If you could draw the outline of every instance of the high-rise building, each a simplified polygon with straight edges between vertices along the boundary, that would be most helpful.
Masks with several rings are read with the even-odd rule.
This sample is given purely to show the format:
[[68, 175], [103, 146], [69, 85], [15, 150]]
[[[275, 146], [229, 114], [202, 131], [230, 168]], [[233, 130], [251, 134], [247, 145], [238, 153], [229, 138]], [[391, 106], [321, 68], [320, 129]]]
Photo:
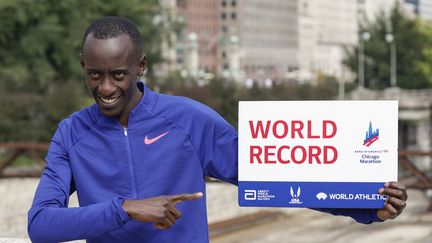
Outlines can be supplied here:
[[404, 3], [404, 5], [410, 9], [413, 14], [423, 19], [430, 20], [432, 19], [432, 0], [405, 0]]
[[402, 4], [401, 0], [358, 0], [358, 19], [359, 21], [363, 21], [367, 20], [369, 21], [373, 21], [375, 20], [377, 16], [379, 16], [383, 14], [385, 15], [389, 15], [391, 10], [395, 5], [398, 1]]
[[166, 34], [162, 36], [161, 49], [161, 55], [165, 62], [161, 63], [154, 70], [156, 76], [163, 76], [169, 73], [177, 70], [177, 52], [176, 48], [177, 38], [176, 33], [173, 29], [173, 26], [177, 20], [177, 11], [176, 0], [159, 0], [162, 10], [159, 15], [154, 16], [153, 20], [153, 24], [158, 26], [164, 30], [162, 31]]
[[183, 16], [185, 28], [178, 39], [178, 62], [179, 66], [184, 68], [189, 71], [192, 76], [196, 76], [198, 72], [210, 72], [214, 73], [217, 71], [218, 63], [217, 49], [220, 32], [219, 13], [219, 5], [217, 0], [177, 0], [176, 4], [180, 15]]
[[299, 0], [299, 23], [298, 27], [299, 31], [299, 69], [298, 78], [301, 80], [315, 80], [318, 76], [323, 75], [334, 76], [340, 78], [349, 75], [342, 63], [345, 47], [356, 45], [358, 32], [357, 17], [357, 0], [334, 0], [330, 1], [310, 0]]
[[419, 5], [419, 16], [424, 19], [431, 20], [432, 20], [432, 0], [420, 0]]
[[[256, 79], [262, 79], [276, 77], [283, 78], [288, 70], [297, 69], [297, 1], [269, 0], [265, 1], [255, 0], [177, 0], [176, 3], [179, 14], [183, 16], [185, 25], [185, 31], [177, 40], [177, 56], [179, 67], [191, 70], [191, 57], [194, 51], [193, 47], [198, 48], [198, 72], [213, 72], [220, 76], [233, 78], [237, 80], [249, 78]], [[196, 46], [190, 37], [196, 38]]]
[[323, 75], [332, 76], [344, 80], [353, 80], [353, 74], [342, 63], [345, 56], [345, 49], [357, 46], [359, 42], [359, 23], [366, 20], [373, 21], [376, 16], [380, 14], [388, 15], [398, 1], [406, 12], [415, 12], [420, 16], [427, 16], [429, 9], [432, 15], [432, 0], [265, 0], [176, 0], [177, 12], [184, 17], [185, 29], [182, 35], [177, 37], [177, 67], [187, 70], [193, 76], [200, 73], [211, 72], [217, 75], [240, 80], [252, 79], [257, 80], [294, 78], [303, 81], [312, 81]]
[[[221, 38], [221, 45], [220, 54], [221, 60], [219, 71], [225, 75], [229, 74], [233, 64], [238, 63], [239, 70], [233, 70], [233, 77], [262, 80], [269, 78], [277, 77], [281, 78], [285, 76], [288, 71], [298, 67], [297, 51], [298, 47], [298, 42], [297, 35], [298, 31], [297, 24], [297, 5], [296, 1], [277, 0], [265, 0], [267, 1], [255, 0], [242, 1], [236, 0], [220, 0]], [[238, 61], [232, 60], [238, 58]]]

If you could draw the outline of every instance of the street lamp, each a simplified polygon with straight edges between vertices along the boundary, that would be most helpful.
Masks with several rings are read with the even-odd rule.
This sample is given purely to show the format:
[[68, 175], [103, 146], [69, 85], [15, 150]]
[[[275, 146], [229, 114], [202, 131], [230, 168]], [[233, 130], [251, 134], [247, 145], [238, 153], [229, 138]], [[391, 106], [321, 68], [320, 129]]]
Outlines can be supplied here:
[[391, 33], [387, 33], [385, 36], [386, 41], [390, 44], [391, 50], [390, 58], [391, 68], [391, 86], [394, 87], [396, 86], [396, 80], [397, 82], [396, 75], [396, 44], [394, 39], [394, 35]]
[[358, 74], [360, 88], [365, 86], [364, 77], [364, 42], [369, 40], [370, 38], [370, 33], [368, 32], [363, 32], [362, 34], [361, 32], [359, 43], [359, 57]]

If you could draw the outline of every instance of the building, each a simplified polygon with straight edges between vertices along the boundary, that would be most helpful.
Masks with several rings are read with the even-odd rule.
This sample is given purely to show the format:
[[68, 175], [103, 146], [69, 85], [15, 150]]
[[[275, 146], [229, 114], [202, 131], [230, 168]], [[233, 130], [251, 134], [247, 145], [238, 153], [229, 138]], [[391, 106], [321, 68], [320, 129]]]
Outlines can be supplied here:
[[[202, 76], [200, 74], [211, 72], [219, 76], [241, 80], [249, 78], [260, 80], [275, 77], [284, 78], [288, 70], [293, 70], [297, 68], [297, 1], [273, 0], [264, 1], [254, 0], [176, 0], [178, 14], [184, 17], [185, 28], [183, 32], [177, 39], [177, 68], [189, 71], [188, 74], [198, 74], [191, 76]], [[198, 51], [198, 55], [193, 54]]]
[[376, 17], [376, 16], [381, 15], [383, 14], [388, 16], [395, 5], [397, 1], [402, 1], [400, 0], [358, 0], [358, 21], [374, 21]]
[[161, 56], [166, 61], [158, 65], [155, 69], [155, 76], [161, 77], [168, 73], [176, 71], [178, 69], [177, 64], [177, 51], [175, 46], [177, 43], [177, 39], [176, 32], [173, 30], [177, 16], [177, 9], [175, 0], [159, 0], [160, 5], [162, 10], [159, 15], [154, 16], [153, 20], [153, 24], [163, 29], [166, 35], [162, 37], [161, 50]]
[[357, 0], [334, 0], [330, 1], [310, 0], [298, 0], [299, 8], [298, 16], [299, 22], [298, 26], [299, 36], [298, 40], [299, 46], [298, 52], [299, 68], [298, 78], [301, 80], [316, 80], [319, 75], [327, 75], [345, 79], [350, 75], [346, 68], [343, 66], [342, 61], [345, 55], [344, 48], [353, 46], [357, 44], [358, 26], [357, 15], [358, 9]]
[[217, 0], [177, 0], [176, 3], [179, 15], [183, 16], [184, 31], [179, 34], [177, 41], [177, 63], [179, 67], [188, 71], [190, 76], [196, 76], [203, 73], [216, 73], [217, 71], [219, 61], [218, 56], [218, 41], [220, 33], [219, 10], [219, 5]]
[[352, 80], [355, 76], [342, 63], [347, 49], [357, 46], [360, 40], [358, 30], [359, 23], [366, 20], [373, 21], [378, 14], [388, 14], [398, 1], [407, 13], [415, 11], [426, 16], [429, 8], [432, 14], [432, 0], [293, 0], [176, 0], [175, 4], [179, 15], [183, 16], [185, 28], [182, 34], [176, 37], [176, 60], [177, 68], [186, 71], [190, 76], [201, 77], [207, 73], [240, 81], [253, 79], [259, 81], [275, 79], [281, 80], [294, 79], [305, 82], [318, 80], [321, 76], [333, 76], [340, 80]]
[[406, 6], [414, 15], [419, 17], [423, 19], [430, 20], [432, 19], [432, 0], [405, 0], [404, 2], [404, 6]]
[[298, 34], [297, 21], [297, 5], [296, 1], [277, 0], [269, 0], [265, 1], [255, 0], [242, 1], [234, 0], [220, 0], [221, 33], [220, 50], [219, 54], [222, 60], [219, 67], [219, 72], [226, 76], [231, 74], [234, 78], [241, 79], [247, 79], [264, 80], [270, 78], [283, 78], [289, 70], [296, 69], [298, 65], [297, 55], [298, 45], [297, 32]]
[[342, 80], [353, 80], [353, 74], [344, 66], [342, 62], [345, 56], [345, 49], [354, 47], [359, 45], [359, 24], [366, 21], [373, 21], [379, 15], [383, 14], [389, 16], [390, 12], [398, 1], [405, 10], [411, 8], [400, 0], [311, 0], [299, 0], [299, 10], [298, 14], [299, 22], [299, 51], [299, 73], [298, 78], [301, 80], [315, 80], [321, 75], [326, 75], [335, 77]]
[[420, 18], [428, 20], [432, 20], [432, 0], [419, 0], [419, 3], [418, 14], [420, 17]]

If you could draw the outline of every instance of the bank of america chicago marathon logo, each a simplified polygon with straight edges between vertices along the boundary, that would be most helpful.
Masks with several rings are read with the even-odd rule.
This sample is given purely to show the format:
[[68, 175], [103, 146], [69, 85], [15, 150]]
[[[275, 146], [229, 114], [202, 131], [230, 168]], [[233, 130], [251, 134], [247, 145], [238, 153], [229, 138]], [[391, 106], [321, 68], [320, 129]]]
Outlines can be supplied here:
[[[372, 122], [369, 122], [369, 127], [366, 131], [365, 138], [363, 141], [363, 146], [365, 146], [368, 148], [362, 147], [365, 149], [358, 149], [354, 150], [355, 155], [356, 154], [360, 154], [360, 157], [358, 161], [362, 164], [368, 164], [372, 163], [376, 164], [381, 163], [383, 162], [381, 156], [385, 154], [382, 153], [387, 153], [390, 151], [387, 149], [382, 149], [375, 146], [371, 146], [372, 144], [378, 140], [380, 136], [379, 132], [380, 132], [378, 128], [374, 128]], [[371, 148], [374, 147], [376, 148]]]
[[379, 130], [377, 127], [375, 131], [373, 131], [372, 124], [372, 122], [369, 123], [369, 128], [366, 132], [366, 135], [363, 144], [364, 145], [368, 147], [373, 143], [379, 139]]

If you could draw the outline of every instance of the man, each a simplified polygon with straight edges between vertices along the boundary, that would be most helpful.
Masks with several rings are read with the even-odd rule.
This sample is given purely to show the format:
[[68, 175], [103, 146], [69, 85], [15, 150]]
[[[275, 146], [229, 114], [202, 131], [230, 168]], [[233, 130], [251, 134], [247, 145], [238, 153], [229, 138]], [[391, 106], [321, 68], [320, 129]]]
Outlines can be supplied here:
[[[210, 108], [187, 98], [156, 94], [141, 83], [137, 82], [137, 77], [142, 76], [148, 62], [142, 50], [140, 34], [134, 23], [124, 18], [116, 17], [105, 17], [92, 23], [84, 34], [81, 62], [88, 88], [96, 103], [72, 115], [60, 123], [51, 143], [46, 159], [47, 165], [41, 178], [32, 207], [29, 212], [28, 231], [33, 242], [55, 242], [86, 238], [90, 242], [172, 242], [199, 243], [208, 242], [208, 232], [205, 199], [205, 176], [211, 176], [237, 185], [237, 134], [234, 128]], [[337, 214], [350, 216], [362, 223], [385, 220], [396, 217], [405, 208], [406, 190], [401, 184], [393, 182], [386, 185], [380, 192], [390, 196], [383, 210], [321, 210]], [[76, 190], [80, 204], [80, 208], [67, 208], [69, 195]]]

